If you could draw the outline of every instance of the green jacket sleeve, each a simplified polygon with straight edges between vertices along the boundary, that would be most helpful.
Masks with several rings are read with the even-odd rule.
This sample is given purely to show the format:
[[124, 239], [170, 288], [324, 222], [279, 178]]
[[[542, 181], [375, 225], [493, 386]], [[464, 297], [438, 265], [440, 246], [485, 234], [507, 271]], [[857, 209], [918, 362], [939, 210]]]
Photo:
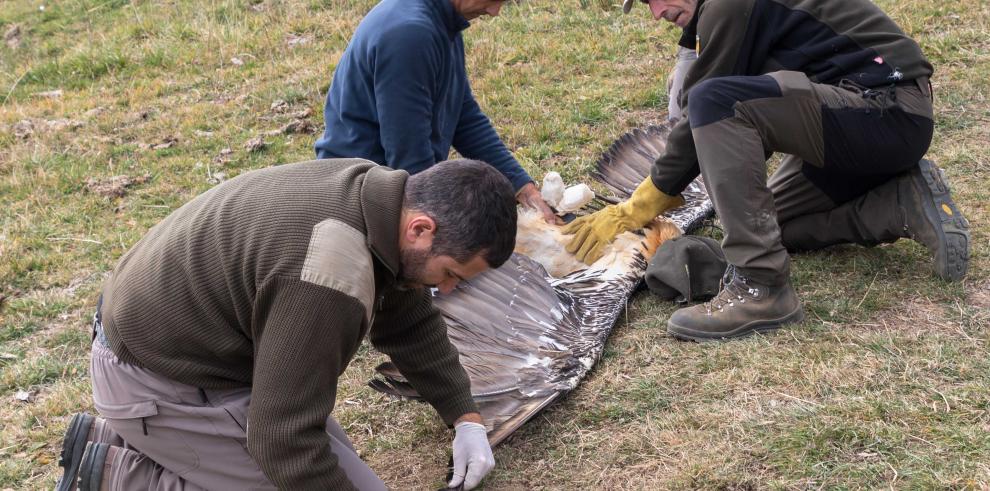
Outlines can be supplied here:
[[452, 425], [454, 421], [465, 413], [479, 411], [470, 393], [470, 381], [459, 360], [458, 352], [448, 339], [446, 325], [440, 313], [433, 305], [428, 291], [424, 289], [412, 291], [398, 291], [386, 296], [369, 335], [372, 344], [380, 351], [388, 355], [400, 371], [423, 397], [433, 406], [448, 425]]
[[255, 361], [247, 438], [248, 450], [270, 480], [280, 489], [325, 489], [346, 490], [355, 489], [337, 463], [337, 459], [330, 450], [330, 439], [325, 430], [326, 420], [334, 405], [338, 378], [361, 342], [366, 311], [357, 299], [331, 289], [294, 279], [275, 278], [259, 290], [254, 323]]

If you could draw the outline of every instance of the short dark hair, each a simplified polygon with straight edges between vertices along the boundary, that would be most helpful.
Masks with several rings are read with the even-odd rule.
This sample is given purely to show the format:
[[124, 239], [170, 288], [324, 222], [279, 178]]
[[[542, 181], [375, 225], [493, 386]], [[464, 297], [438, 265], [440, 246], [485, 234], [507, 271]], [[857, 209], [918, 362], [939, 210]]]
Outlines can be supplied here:
[[493, 167], [481, 161], [466, 159], [456, 159], [438, 163], [426, 170], [409, 177], [406, 184], [404, 196], [404, 208], [425, 213], [437, 223], [432, 249], [432, 254], [449, 256], [463, 264], [481, 252], [489, 267], [498, 268], [510, 257], [515, 245], [517, 213], [514, 190], [508, 179]]

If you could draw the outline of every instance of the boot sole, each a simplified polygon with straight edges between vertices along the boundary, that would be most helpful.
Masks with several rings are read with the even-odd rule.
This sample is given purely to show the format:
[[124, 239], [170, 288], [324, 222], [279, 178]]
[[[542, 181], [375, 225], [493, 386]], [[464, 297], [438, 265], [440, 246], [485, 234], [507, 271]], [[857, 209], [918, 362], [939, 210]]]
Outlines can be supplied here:
[[65, 469], [62, 477], [57, 484], [56, 491], [69, 491], [75, 489], [75, 482], [91, 427], [95, 417], [85, 413], [78, 413], [73, 416], [65, 435], [59, 461], [59, 465]]
[[931, 199], [925, 201], [924, 211], [927, 219], [936, 231], [941, 248], [937, 250], [934, 258], [935, 272], [942, 279], [953, 282], [964, 278], [968, 268], [970, 231], [968, 222], [953, 201], [943, 173], [930, 161], [923, 159], [919, 162], [920, 176], [915, 175], [914, 179], [920, 190]]
[[104, 467], [109, 447], [107, 443], [90, 443], [87, 448], [84, 454], [80, 468], [79, 491], [99, 491], [103, 476]]
[[754, 321], [746, 324], [734, 330], [722, 333], [713, 333], [693, 330], [669, 321], [667, 329], [668, 334], [677, 339], [699, 342], [705, 342], [745, 337], [753, 334], [774, 331], [788, 324], [798, 323], [804, 320], [803, 308], [799, 306], [797, 310], [779, 319]]

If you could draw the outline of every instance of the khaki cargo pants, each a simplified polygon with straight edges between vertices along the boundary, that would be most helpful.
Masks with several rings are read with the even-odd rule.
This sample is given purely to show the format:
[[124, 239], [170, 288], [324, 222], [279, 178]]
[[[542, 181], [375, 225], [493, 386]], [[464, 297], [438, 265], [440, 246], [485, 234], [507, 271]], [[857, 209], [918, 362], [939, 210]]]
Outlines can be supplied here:
[[[97, 339], [92, 345], [91, 374], [95, 407], [113, 430], [126, 442], [127, 452], [117, 452], [109, 473], [104, 473], [104, 482], [110, 482], [110, 490], [196, 490], [200, 489], [225, 490], [275, 489], [248, 452], [246, 434], [250, 389], [210, 390], [179, 383], [137, 366], [124, 363]], [[340, 426], [332, 417], [328, 417], [326, 429], [330, 437], [328, 451], [332, 452], [357, 489], [384, 490], [386, 486], [359, 457]]]

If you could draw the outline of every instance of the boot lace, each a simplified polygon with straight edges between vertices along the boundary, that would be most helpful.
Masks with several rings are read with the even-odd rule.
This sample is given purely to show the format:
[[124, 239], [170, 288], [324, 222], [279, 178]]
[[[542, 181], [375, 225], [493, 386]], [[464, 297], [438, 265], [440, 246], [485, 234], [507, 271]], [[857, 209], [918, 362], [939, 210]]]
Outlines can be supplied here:
[[723, 312], [727, 309], [734, 307], [738, 304], [745, 304], [748, 300], [758, 298], [760, 294], [760, 288], [754, 285], [750, 285], [748, 279], [740, 273], [734, 266], [730, 265], [726, 275], [731, 278], [728, 283], [724, 283], [720, 292], [713, 298], [705, 304], [707, 315], [711, 315], [715, 312]]

